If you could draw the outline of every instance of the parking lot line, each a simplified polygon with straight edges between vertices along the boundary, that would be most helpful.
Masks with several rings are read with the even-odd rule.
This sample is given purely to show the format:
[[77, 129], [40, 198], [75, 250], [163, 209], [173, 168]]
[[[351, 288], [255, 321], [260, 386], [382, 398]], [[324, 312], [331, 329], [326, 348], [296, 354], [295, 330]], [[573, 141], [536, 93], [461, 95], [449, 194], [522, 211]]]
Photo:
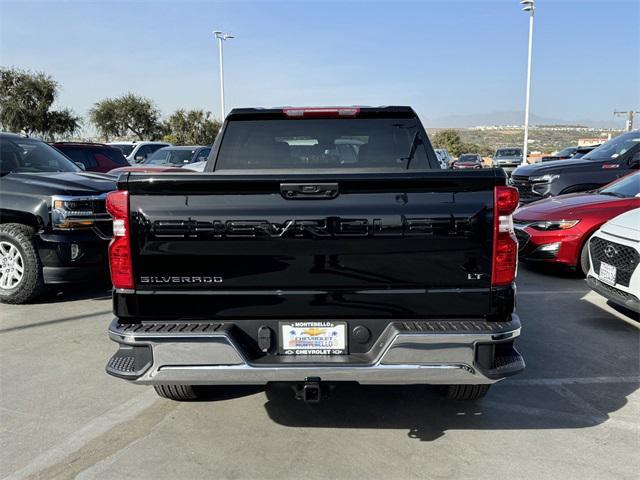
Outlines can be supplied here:
[[33, 476], [59, 462], [73, 453], [81, 449], [91, 441], [120, 424], [128, 422], [150, 407], [158, 398], [153, 389], [146, 389], [143, 393], [95, 418], [82, 428], [68, 436], [65, 440], [42, 453], [24, 467], [10, 475], [3, 478], [3, 480], [16, 480], [23, 479]]
[[586, 400], [572, 392], [571, 390], [564, 385], [557, 384], [559, 385], [549, 385], [548, 388], [549, 388], [564, 398], [570, 403], [587, 414], [590, 417], [595, 419], [599, 422], [603, 422], [607, 420], [608, 416], [607, 414], [599, 410]]
[[515, 386], [549, 386], [560, 385], [583, 384], [635, 384], [633, 383], [640, 384], [640, 376], [600, 377], [543, 378], [521, 379], [516, 378], [507, 380], [503, 383], [501, 382], [496, 385]]
[[609, 426], [624, 430], [636, 431], [638, 427], [637, 423], [630, 422], [612, 418], [599, 412], [595, 415], [587, 413], [583, 414], [577, 413], [573, 413], [520, 405], [507, 402], [491, 400], [483, 400], [481, 404], [484, 406], [520, 414], [547, 418], [565, 421], [570, 420], [574, 421], [579, 424], [584, 424], [586, 420], [593, 424], [593, 426], [605, 423]]
[[[540, 378], [524, 379], [511, 379], [506, 382], [499, 382], [496, 386], [505, 387], [530, 386], [545, 386], [551, 388], [585, 414], [576, 413], [572, 414], [553, 410], [517, 405], [505, 402], [484, 399], [480, 405], [524, 414], [580, 422], [590, 420], [596, 423], [606, 422], [612, 426], [624, 429], [636, 429], [638, 425], [623, 421], [610, 419], [605, 413], [598, 410], [589, 403], [566, 388], [567, 385], [640, 383], [640, 376], [604, 377]], [[61, 443], [42, 453], [20, 470], [4, 478], [3, 480], [17, 480], [32, 477], [38, 477], [40, 473], [80, 450], [90, 442], [120, 424], [129, 422], [154, 404], [158, 399], [153, 389], [146, 389], [143, 393], [95, 418], [84, 427], [69, 436]]]

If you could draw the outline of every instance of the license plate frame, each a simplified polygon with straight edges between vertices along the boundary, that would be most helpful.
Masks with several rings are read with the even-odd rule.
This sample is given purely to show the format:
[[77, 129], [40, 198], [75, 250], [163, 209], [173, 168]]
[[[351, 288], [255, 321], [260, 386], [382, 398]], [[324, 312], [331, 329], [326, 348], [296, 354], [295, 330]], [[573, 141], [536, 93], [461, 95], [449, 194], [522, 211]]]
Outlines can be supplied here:
[[[278, 335], [279, 353], [283, 355], [296, 356], [341, 355], [348, 355], [348, 327], [347, 322], [335, 321], [283, 321], [278, 324]], [[331, 345], [327, 344], [330, 340]]]
[[599, 272], [599, 278], [602, 282], [615, 287], [616, 282], [617, 272], [617, 267], [611, 265], [601, 261]]

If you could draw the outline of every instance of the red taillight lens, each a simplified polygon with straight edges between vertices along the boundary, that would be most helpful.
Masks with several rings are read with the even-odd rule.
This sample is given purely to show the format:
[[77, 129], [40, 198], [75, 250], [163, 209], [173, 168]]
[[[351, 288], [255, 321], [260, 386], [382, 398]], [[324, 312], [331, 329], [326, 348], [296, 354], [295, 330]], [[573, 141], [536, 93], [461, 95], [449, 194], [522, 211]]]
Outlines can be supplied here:
[[133, 272], [131, 258], [131, 248], [129, 224], [129, 197], [127, 191], [115, 191], [107, 194], [106, 205], [106, 209], [113, 218], [113, 236], [108, 249], [111, 278], [114, 288], [127, 289], [134, 289]]
[[324, 118], [356, 117], [360, 111], [360, 107], [331, 107], [327, 108], [321, 107], [314, 107], [292, 108], [283, 108], [283, 113], [288, 117]]
[[500, 186], [495, 188], [495, 206], [499, 215], [509, 215], [513, 213], [517, 207], [519, 202], [519, 194], [517, 189], [513, 187]]
[[510, 284], [514, 281], [517, 271], [518, 243], [514, 233], [513, 227], [512, 214], [518, 206], [519, 200], [518, 190], [513, 187], [499, 186], [495, 188], [494, 197], [494, 244], [492, 274], [492, 285], [497, 286]]

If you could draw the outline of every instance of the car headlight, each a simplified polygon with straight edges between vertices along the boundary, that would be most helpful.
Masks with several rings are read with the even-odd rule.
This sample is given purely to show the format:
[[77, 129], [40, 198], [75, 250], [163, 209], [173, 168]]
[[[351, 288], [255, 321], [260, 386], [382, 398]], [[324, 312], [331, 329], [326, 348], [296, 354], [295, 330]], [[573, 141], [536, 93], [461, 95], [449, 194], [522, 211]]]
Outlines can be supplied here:
[[544, 174], [546, 175], [539, 176], [535, 176], [529, 177], [529, 181], [532, 182], [550, 183], [554, 181], [558, 178], [559, 178], [559, 175], [555, 174]]
[[100, 195], [98, 196], [52, 196], [51, 209], [52, 228], [58, 230], [68, 230], [92, 227], [96, 221], [110, 220], [110, 215], [106, 212], [105, 203], [106, 195]]
[[546, 231], [560, 230], [564, 230], [572, 228], [578, 224], [580, 220], [552, 220], [550, 221], [543, 221], [530, 224], [529, 226], [537, 230]]

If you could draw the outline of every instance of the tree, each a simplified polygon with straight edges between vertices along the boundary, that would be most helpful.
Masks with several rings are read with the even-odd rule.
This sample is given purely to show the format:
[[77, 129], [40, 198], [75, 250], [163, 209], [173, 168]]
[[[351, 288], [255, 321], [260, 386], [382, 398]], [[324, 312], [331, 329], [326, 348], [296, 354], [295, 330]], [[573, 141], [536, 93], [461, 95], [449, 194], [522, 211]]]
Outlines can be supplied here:
[[50, 110], [57, 97], [59, 84], [51, 77], [42, 72], [33, 72], [12, 68], [0, 67], [0, 125], [3, 130], [14, 132], [23, 132], [29, 135], [35, 134], [49, 140], [54, 140], [56, 136], [66, 136], [75, 133], [80, 127], [80, 117], [76, 116], [70, 109]]
[[458, 132], [454, 129], [444, 129], [435, 133], [432, 138], [432, 143], [435, 148], [440, 148], [447, 149], [450, 154], [454, 156], [458, 156], [464, 152], [464, 145]]
[[206, 112], [202, 110], [187, 110], [179, 109], [172, 114], [164, 123], [164, 129], [166, 133], [164, 139], [178, 145], [205, 145], [213, 143], [216, 136], [221, 127], [221, 123], [211, 117], [211, 112]]
[[479, 154], [484, 157], [492, 155], [494, 150], [487, 146], [483, 146], [475, 143], [463, 143], [461, 149], [462, 147], [462, 153], [475, 153]]
[[149, 99], [132, 93], [128, 93], [120, 97], [114, 98], [108, 98], [94, 104], [93, 108], [89, 112], [89, 118], [101, 134], [107, 138], [111, 136], [124, 137], [135, 135], [138, 140], [153, 140], [159, 138], [162, 133], [162, 127], [160, 121], [160, 112], [154, 103]]

